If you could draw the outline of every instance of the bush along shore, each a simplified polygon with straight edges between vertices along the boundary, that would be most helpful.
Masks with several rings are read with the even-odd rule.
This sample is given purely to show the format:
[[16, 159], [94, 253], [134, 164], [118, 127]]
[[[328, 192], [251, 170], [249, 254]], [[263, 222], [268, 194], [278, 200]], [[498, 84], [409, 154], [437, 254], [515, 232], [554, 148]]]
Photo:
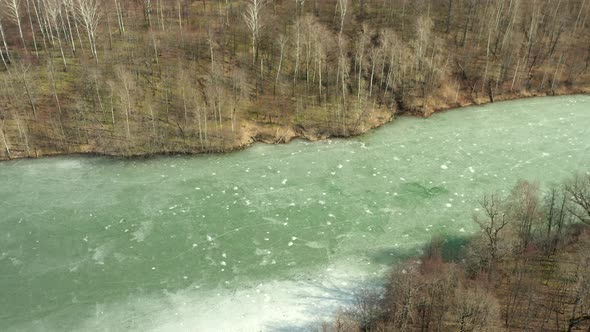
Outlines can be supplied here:
[[349, 0], [305, 1], [259, 0], [229, 1], [157, 0], [133, 1], [111, 0], [1, 0], [0, 5], [0, 159], [74, 153], [87, 153], [128, 156], [173, 153], [223, 152], [242, 148], [254, 142], [281, 143], [297, 138], [318, 139], [356, 135], [383, 124], [403, 113], [426, 117], [436, 111], [468, 105], [526, 97], [590, 92], [590, 7], [585, 0], [525, 2], [521, 1], [419, 0], [353, 1]]

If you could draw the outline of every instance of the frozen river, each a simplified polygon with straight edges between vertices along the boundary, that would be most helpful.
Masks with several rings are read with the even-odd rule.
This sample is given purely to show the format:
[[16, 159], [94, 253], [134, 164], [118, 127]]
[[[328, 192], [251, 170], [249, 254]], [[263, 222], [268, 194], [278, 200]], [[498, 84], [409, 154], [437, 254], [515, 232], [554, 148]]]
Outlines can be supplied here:
[[0, 162], [0, 330], [5, 331], [147, 331], [290, 331], [314, 322], [350, 298], [350, 289], [360, 280], [379, 275], [391, 264], [417, 252], [433, 235], [462, 236], [476, 231], [471, 219], [478, 197], [485, 191], [508, 190], [519, 177], [546, 183], [561, 180], [575, 171], [590, 171], [590, 95], [521, 100], [440, 113], [427, 119], [403, 118], [359, 138], [308, 143], [300, 140], [287, 145], [256, 145], [244, 151], [229, 154], [187, 157], [165, 157], [131, 161], [93, 157], [65, 157]]

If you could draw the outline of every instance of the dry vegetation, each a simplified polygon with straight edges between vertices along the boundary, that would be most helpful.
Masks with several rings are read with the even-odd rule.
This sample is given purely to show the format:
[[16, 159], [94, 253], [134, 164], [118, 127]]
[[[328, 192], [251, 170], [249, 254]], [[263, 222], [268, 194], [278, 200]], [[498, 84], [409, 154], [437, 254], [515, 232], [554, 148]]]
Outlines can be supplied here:
[[0, 159], [59, 153], [89, 152], [120, 155], [184, 152], [224, 151], [242, 147], [255, 140], [284, 143], [295, 137], [317, 138], [357, 134], [391, 120], [396, 112], [423, 115], [450, 107], [534, 95], [588, 92], [590, 85], [590, 3], [585, 0], [554, 1], [496, 0], [488, 1], [466, 0], [359, 0], [289, 0], [0, 0]]
[[506, 198], [496, 194], [484, 196], [480, 202], [480, 211], [472, 217], [482, 232], [466, 242], [457, 253], [449, 257], [449, 241], [435, 239], [428, 247], [424, 256], [413, 260], [396, 269], [391, 273], [383, 291], [368, 289], [360, 290], [351, 306], [337, 315], [333, 322], [325, 323], [320, 330], [345, 332], [360, 331], [590, 331], [590, 174], [576, 176], [561, 185], [555, 185], [542, 194], [537, 184], [520, 181]]

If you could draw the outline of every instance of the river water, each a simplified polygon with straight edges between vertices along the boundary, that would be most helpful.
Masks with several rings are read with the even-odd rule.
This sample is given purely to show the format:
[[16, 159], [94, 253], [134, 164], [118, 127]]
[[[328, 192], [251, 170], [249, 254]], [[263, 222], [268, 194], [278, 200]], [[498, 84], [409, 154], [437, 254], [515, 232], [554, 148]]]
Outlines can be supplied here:
[[476, 199], [485, 191], [507, 191], [520, 177], [547, 183], [565, 178], [575, 171], [590, 171], [590, 96], [570, 96], [520, 100], [445, 112], [427, 119], [403, 118], [361, 137], [311, 143], [298, 140], [287, 145], [255, 145], [243, 151], [222, 155], [164, 157], [135, 160], [75, 156], [0, 162], [0, 330], [5, 331], [92, 331], [145, 330], [168, 331], [286, 331], [302, 329], [320, 319], [350, 298], [351, 291], [363, 280], [381, 276], [391, 264], [421, 252], [421, 247], [434, 235], [454, 237], [468, 236], [476, 230], [470, 218], [477, 209]]

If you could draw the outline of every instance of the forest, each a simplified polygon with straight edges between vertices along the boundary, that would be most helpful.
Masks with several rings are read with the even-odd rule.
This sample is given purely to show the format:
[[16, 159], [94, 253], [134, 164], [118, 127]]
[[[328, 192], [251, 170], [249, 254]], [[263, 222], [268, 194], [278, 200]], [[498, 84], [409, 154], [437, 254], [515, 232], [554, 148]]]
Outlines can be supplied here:
[[315, 139], [355, 135], [387, 122], [402, 114], [427, 116], [436, 111], [461, 106], [529, 96], [582, 93], [590, 92], [590, 3], [586, 0], [373, 0], [238, 0], [0, 0], [0, 159], [71, 153], [90, 153], [127, 156], [166, 153], [218, 152], [239, 149], [255, 141], [274, 143], [287, 142], [296, 137]]
[[542, 190], [539, 184], [520, 180], [508, 194], [492, 193], [483, 195], [472, 218], [480, 231], [468, 239], [450, 238], [434, 239], [425, 249], [422, 257], [414, 257], [392, 271], [383, 289], [371, 287], [361, 288], [355, 294], [351, 305], [337, 314], [333, 321], [324, 323], [317, 330], [328, 332], [380, 331], [588, 331], [590, 327], [590, 173], [576, 175], [560, 184], [553, 184]]

